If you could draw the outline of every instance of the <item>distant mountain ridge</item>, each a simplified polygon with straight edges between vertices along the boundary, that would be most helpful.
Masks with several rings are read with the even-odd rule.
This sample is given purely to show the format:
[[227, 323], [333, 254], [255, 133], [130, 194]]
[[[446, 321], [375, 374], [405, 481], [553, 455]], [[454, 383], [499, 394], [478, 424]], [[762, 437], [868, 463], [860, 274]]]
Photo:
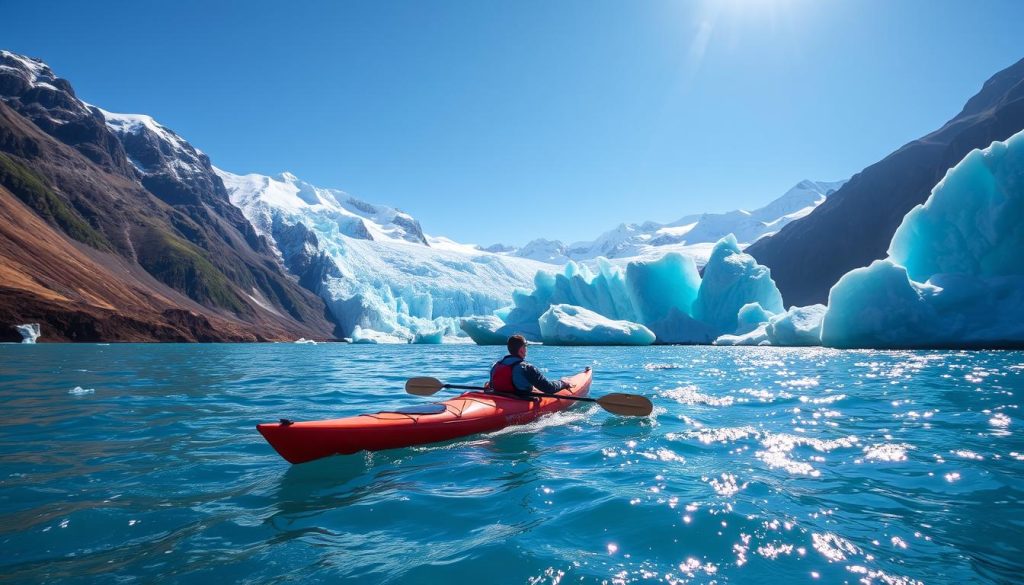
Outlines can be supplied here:
[[846, 272], [885, 257], [891, 238], [908, 211], [925, 200], [947, 171], [973, 149], [987, 147], [994, 141], [1003, 141], [1024, 128], [1024, 63], [1024, 58], [989, 79], [956, 116], [936, 131], [909, 143], [857, 174], [811, 214], [786, 226], [773, 236], [760, 240], [746, 250], [760, 262], [769, 267], [788, 305], [806, 305], [825, 302], [830, 288]]
[[[426, 234], [415, 217], [394, 208], [362, 201], [340, 190], [317, 187], [292, 175], [238, 175], [215, 168], [207, 155], [148, 115], [112, 113], [80, 101], [69, 84], [41, 61], [0, 50], [0, 283], [0, 325], [42, 322], [44, 339], [101, 340], [251, 341], [350, 336], [366, 341], [406, 341], [422, 333], [458, 333], [457, 317], [501, 311], [517, 287], [530, 287], [537, 272], [569, 261], [590, 262], [603, 255], [618, 264], [675, 251], [693, 255], [701, 265], [717, 240], [730, 233], [771, 270], [788, 304], [806, 304], [827, 292], [833, 273], [869, 263], [881, 238], [883, 250], [906, 209], [924, 199], [946, 169], [971, 149], [1024, 128], [1024, 60], [991, 78], [959, 115], [937, 131], [906, 146], [846, 182], [803, 181], [761, 209], [689, 215], [671, 223], [623, 224], [591, 241], [569, 244], [539, 238], [520, 248], [496, 244], [485, 249]], [[0, 326], [0, 341], [17, 339], [16, 334]]]
[[600, 256], [612, 259], [621, 259], [655, 254], [668, 251], [681, 251], [695, 256], [702, 265], [713, 244], [730, 233], [734, 234], [741, 245], [745, 246], [774, 233], [792, 221], [808, 215], [830, 195], [840, 188], [846, 181], [829, 182], [804, 180], [768, 204], [752, 211], [738, 210], [722, 213], [706, 213], [690, 215], [666, 224], [649, 221], [641, 224], [622, 224], [590, 241], [578, 242], [568, 245], [556, 240], [536, 239], [519, 248], [497, 244], [484, 249], [550, 263], [593, 260]]

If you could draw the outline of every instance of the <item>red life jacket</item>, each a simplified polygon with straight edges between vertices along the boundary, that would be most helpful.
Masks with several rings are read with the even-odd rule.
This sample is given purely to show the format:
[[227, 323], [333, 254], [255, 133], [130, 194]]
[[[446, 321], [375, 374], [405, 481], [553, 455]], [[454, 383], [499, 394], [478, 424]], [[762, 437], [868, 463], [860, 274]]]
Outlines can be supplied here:
[[513, 368], [524, 360], [520, 359], [510, 364], [505, 364], [503, 358], [492, 367], [489, 385], [492, 390], [500, 392], [517, 392], [518, 390], [515, 386], [513, 380]]

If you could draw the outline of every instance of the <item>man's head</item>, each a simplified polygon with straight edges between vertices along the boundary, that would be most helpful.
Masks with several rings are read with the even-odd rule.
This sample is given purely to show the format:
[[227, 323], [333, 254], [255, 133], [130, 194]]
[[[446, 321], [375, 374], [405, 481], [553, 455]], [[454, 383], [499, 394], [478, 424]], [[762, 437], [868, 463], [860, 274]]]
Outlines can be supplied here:
[[526, 339], [521, 335], [512, 335], [507, 342], [507, 348], [510, 355], [525, 358], [527, 345]]

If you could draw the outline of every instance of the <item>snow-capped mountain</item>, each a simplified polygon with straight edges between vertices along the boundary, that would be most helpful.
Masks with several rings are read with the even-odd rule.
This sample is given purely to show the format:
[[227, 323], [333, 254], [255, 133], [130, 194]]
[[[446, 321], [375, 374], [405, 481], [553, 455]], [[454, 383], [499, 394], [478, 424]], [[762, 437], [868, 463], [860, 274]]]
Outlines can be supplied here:
[[89, 159], [106, 170], [125, 175], [131, 174], [131, 168], [120, 142], [106, 129], [102, 115], [77, 98], [69, 81], [58, 77], [44, 61], [0, 49], [0, 98], [45, 133], [74, 148]]
[[663, 254], [669, 251], [675, 251], [694, 256], [700, 266], [704, 263], [715, 242], [732, 232], [743, 247], [774, 233], [793, 220], [806, 216], [825, 200], [827, 196], [841, 187], [846, 181], [827, 182], [804, 180], [770, 203], [753, 211], [738, 210], [722, 213], [709, 213], [690, 215], [666, 224], [647, 222], [640, 224], [622, 224], [591, 241], [578, 242], [567, 246], [559, 241], [535, 240], [519, 249], [498, 245], [487, 248], [506, 254], [562, 265], [568, 260], [587, 261], [602, 257], [622, 261], [632, 258]]
[[399, 240], [429, 245], [418, 221], [405, 213], [389, 207], [371, 204], [355, 198], [340, 190], [316, 187], [286, 172], [274, 177], [255, 174], [237, 175], [218, 169], [216, 171], [230, 192], [231, 202], [242, 210], [258, 232], [273, 239], [273, 218], [284, 213], [291, 216], [302, 215], [316, 215], [336, 227], [340, 235], [363, 240]]
[[538, 271], [551, 271], [573, 260], [590, 263], [603, 255], [621, 264], [631, 259], [677, 251], [693, 256], [702, 265], [718, 240], [735, 230], [747, 243], [809, 212], [841, 183], [802, 182], [780, 198], [757, 210], [691, 216], [669, 224], [624, 224], [594, 240], [569, 247], [558, 241], [537, 239], [518, 250], [499, 245], [484, 249], [445, 238], [425, 236], [417, 220], [399, 210], [358, 200], [343, 191], [317, 187], [287, 172], [273, 177], [257, 174], [237, 175], [216, 168], [233, 204], [240, 208], [258, 233], [273, 243], [274, 251], [301, 283], [325, 300], [343, 335], [386, 341], [398, 341], [434, 331], [458, 336], [457, 317], [489, 314], [510, 304], [514, 288], [531, 289]]
[[560, 241], [540, 238], [531, 241], [521, 248], [506, 251], [513, 251], [515, 256], [531, 259], [551, 264], [563, 265], [571, 260], [568, 247]]
[[[326, 318], [324, 302], [294, 281], [238, 208], [233, 205], [205, 155], [148, 116], [113, 114], [81, 101], [68, 81], [59, 77], [43, 61], [0, 50], [0, 215], [9, 218], [0, 249], [0, 322], [40, 322], [47, 338], [77, 340], [190, 341], [330, 338], [335, 326]], [[0, 325], [0, 340], [12, 333]]]
[[551, 266], [527, 259], [501, 255], [443, 238], [425, 236], [418, 221], [399, 210], [358, 200], [339, 190], [316, 187], [287, 172], [274, 177], [255, 174], [237, 175], [217, 169], [233, 201], [261, 234], [268, 238], [289, 270], [300, 276], [302, 284], [322, 297], [338, 323], [340, 334], [360, 340], [399, 341], [413, 338], [417, 334], [440, 331], [446, 335], [461, 335], [456, 318], [488, 313], [510, 304], [513, 289], [531, 286], [536, 272]]

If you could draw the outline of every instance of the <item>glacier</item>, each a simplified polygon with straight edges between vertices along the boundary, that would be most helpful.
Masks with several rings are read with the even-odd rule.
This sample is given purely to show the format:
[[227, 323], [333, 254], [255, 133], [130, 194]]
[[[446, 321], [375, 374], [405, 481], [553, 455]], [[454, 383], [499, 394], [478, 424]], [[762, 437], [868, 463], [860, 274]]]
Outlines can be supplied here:
[[416, 219], [400, 210], [359, 200], [342, 191], [314, 186], [287, 172], [274, 177], [256, 174], [238, 175], [215, 168], [227, 190], [231, 203], [240, 209], [259, 235], [266, 237], [283, 263], [304, 287], [320, 295], [338, 324], [337, 337], [350, 337], [354, 343], [433, 343], [440, 340], [456, 341], [465, 335], [459, 324], [460, 318], [489, 314], [511, 304], [512, 291], [529, 285], [538, 271], [551, 265], [523, 258], [510, 257], [425, 234]]
[[[739, 250], [737, 240], [729, 234], [715, 245], [702, 278], [692, 257], [670, 252], [658, 258], [631, 261], [624, 268], [598, 257], [595, 268], [570, 261], [560, 273], [538, 272], [534, 277], [534, 290], [516, 289], [512, 295], [513, 305], [477, 318], [461, 320], [462, 330], [479, 344], [496, 344], [512, 333], [524, 334], [529, 340], [562, 345], [569, 339], [575, 344], [610, 344], [615, 339], [624, 344], [633, 344], [650, 336], [650, 343], [711, 343], [718, 335], [737, 333], [741, 309], [752, 311], [747, 305], [753, 304], [761, 309], [755, 316], [783, 313], [781, 297], [767, 269]], [[595, 316], [608, 320], [600, 330], [580, 325], [578, 321], [592, 322]], [[628, 333], [610, 335], [612, 329]]]
[[822, 344], [838, 348], [1017, 347], [1024, 345], [1024, 221], [1024, 131], [1003, 142], [996, 142], [982, 150], [974, 150], [946, 173], [924, 204], [918, 205], [907, 214], [891, 240], [887, 258], [847, 273], [831, 289], [821, 332]]

